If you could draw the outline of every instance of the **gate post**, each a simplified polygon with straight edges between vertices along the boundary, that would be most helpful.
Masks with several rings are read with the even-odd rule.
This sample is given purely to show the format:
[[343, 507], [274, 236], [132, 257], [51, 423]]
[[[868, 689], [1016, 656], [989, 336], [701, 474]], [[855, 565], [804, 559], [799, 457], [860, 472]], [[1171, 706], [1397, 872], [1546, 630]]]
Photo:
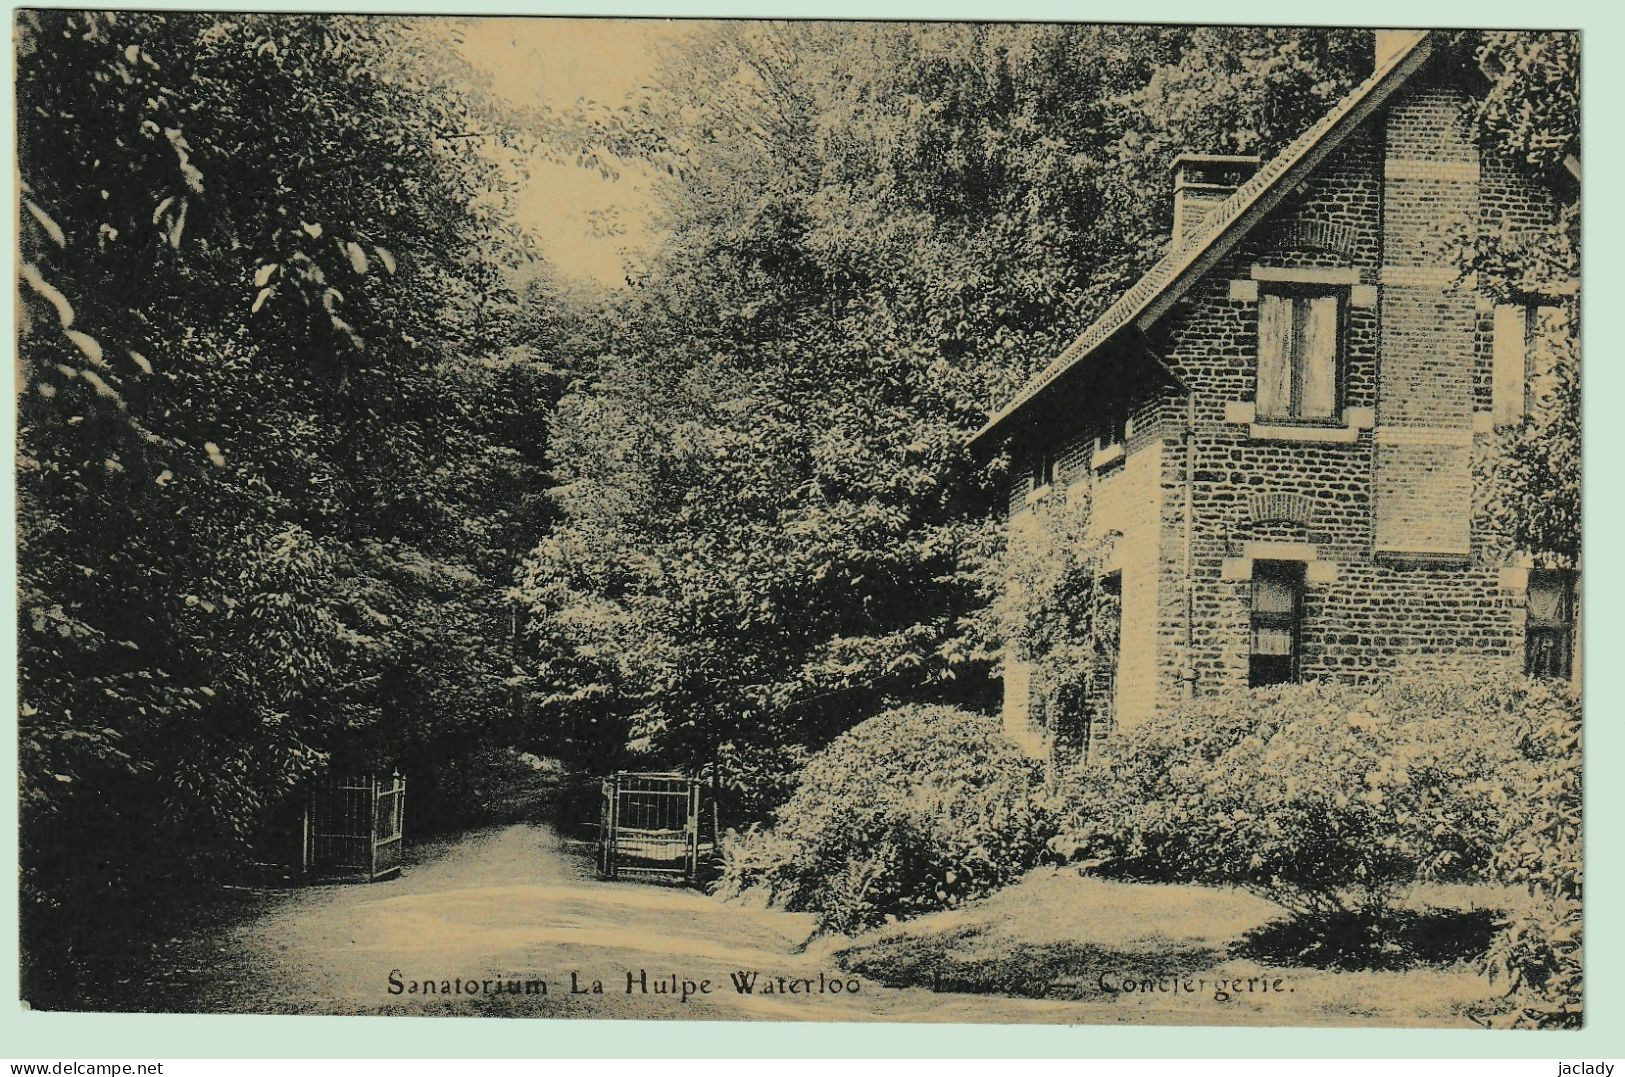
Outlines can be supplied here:
[[609, 864], [608, 842], [611, 831], [611, 787], [609, 777], [600, 780], [599, 790], [600, 796], [597, 837], [598, 853], [598, 869], [600, 877], [607, 877]]
[[617, 836], [619, 823], [620, 775], [617, 771], [606, 780], [607, 804], [607, 830], [604, 842], [605, 857], [604, 868], [604, 877], [612, 879], [617, 876]]
[[687, 785], [685, 831], [687, 831], [686, 874], [688, 880], [691, 884], [697, 879], [698, 869], [699, 819], [699, 783], [697, 779], [690, 779]]
[[312, 806], [313, 794], [307, 790], [302, 797], [300, 847], [300, 855], [299, 872], [302, 879], [310, 874], [312, 866]]

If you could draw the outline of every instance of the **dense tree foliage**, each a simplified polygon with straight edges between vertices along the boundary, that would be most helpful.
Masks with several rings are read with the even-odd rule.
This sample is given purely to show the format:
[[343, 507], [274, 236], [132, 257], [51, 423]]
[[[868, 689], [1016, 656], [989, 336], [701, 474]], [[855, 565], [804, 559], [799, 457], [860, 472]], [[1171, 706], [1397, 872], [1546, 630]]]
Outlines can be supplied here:
[[1181, 149], [1271, 152], [1326, 109], [1368, 65], [1368, 37], [1327, 31], [1140, 27], [731, 23], [691, 37], [637, 109], [643, 128], [618, 128], [621, 152], [641, 151], [673, 173], [658, 195], [668, 242], [637, 274], [586, 380], [563, 400], [552, 428], [559, 447], [558, 502], [568, 521], [534, 552], [519, 593], [531, 613], [537, 714], [582, 755], [629, 745], [643, 756], [686, 767], [720, 761], [722, 778], [773, 804], [797, 761], [855, 721], [899, 699], [986, 703], [989, 637], [968, 615], [987, 601], [977, 567], [997, 542], [984, 520], [999, 469], [985, 470], [964, 451], [965, 434], [1165, 248], [1171, 200], [1145, 196], [1164, 185], [1166, 163]]
[[[399, 765], [419, 778], [473, 772], [482, 745], [542, 748], [598, 770], [629, 761], [715, 770], [741, 821], [785, 800], [801, 764], [861, 722], [906, 702], [933, 716], [989, 704], [994, 655], [1020, 632], [1059, 670], [1090, 658], [1078, 588], [1094, 578], [1087, 549], [1032, 562], [1029, 604], [994, 601], [996, 585], [1021, 558], [988, 519], [1008, 463], [971, 458], [965, 437], [1167, 247], [1166, 165], [1181, 150], [1272, 154], [1328, 108], [1370, 65], [1367, 34], [1319, 29], [718, 22], [680, 38], [655, 84], [627, 108], [535, 112], [551, 143], [525, 142], [430, 22], [343, 17], [48, 12], [18, 15], [20, 731], [29, 952], [72, 959], [86, 909], [122, 913], [131, 881], [201, 875], [240, 856], [271, 808], [313, 774]], [[626, 158], [657, 166], [660, 243], [613, 297], [564, 291], [510, 222], [511, 155], [562, 155], [611, 175]], [[1559, 355], [1553, 396], [1502, 455], [1488, 510], [1519, 547], [1577, 562], [1578, 359]], [[1573, 41], [1492, 33], [1457, 42], [1490, 79], [1480, 130], [1533, 168], [1563, 168], [1575, 145]], [[1520, 295], [1576, 276], [1578, 244], [1552, 265], [1505, 241], [1474, 252], [1482, 274]], [[881, 721], [859, 740], [865, 756], [896, 729]]]
[[[212, 858], [237, 856], [261, 819], [300, 780], [325, 768], [372, 769], [434, 756], [511, 715], [511, 550], [530, 546], [552, 510], [542, 499], [543, 412], [562, 384], [546, 355], [571, 329], [505, 218], [501, 131], [424, 25], [344, 18], [23, 12], [19, 16], [18, 116], [22, 222], [19, 447], [20, 702], [25, 888], [37, 929], [73, 918], [48, 914], [63, 901], [105, 910], [129, 881], [207, 875]], [[64, 956], [35, 937], [42, 960]]]
[[1578, 568], [1580, 558], [1581, 450], [1580, 329], [1579, 71], [1578, 38], [1572, 32], [1464, 34], [1455, 44], [1484, 74], [1490, 85], [1472, 116], [1479, 136], [1488, 146], [1527, 169], [1554, 177], [1560, 190], [1567, 188], [1550, 231], [1506, 228], [1473, 235], [1467, 263], [1479, 286], [1498, 300], [1541, 307], [1543, 317], [1532, 337], [1538, 349], [1533, 406], [1520, 424], [1502, 434], [1478, 462], [1480, 508], [1484, 522], [1516, 552], [1529, 554], [1555, 567]]
[[[1470, 265], [1487, 291], [1515, 302], [1536, 303], [1549, 313], [1537, 341], [1537, 393], [1524, 422], [1500, 435], [1478, 462], [1478, 499], [1485, 521], [1516, 551], [1554, 568], [1579, 569], [1581, 560], [1580, 191], [1579, 37], [1571, 32], [1522, 33], [1501, 31], [1463, 36], [1457, 46], [1472, 56], [1490, 84], [1473, 118], [1485, 143], [1532, 170], [1555, 176], [1566, 196], [1559, 204], [1554, 228], [1544, 235], [1491, 234], [1477, 238]], [[1521, 747], [1534, 764], [1532, 786], [1504, 821], [1496, 867], [1503, 877], [1528, 891], [1529, 904], [1507, 920], [1485, 957], [1485, 972], [1504, 994], [1487, 1023], [1527, 1027], [1578, 1027], [1582, 1019], [1583, 890], [1581, 724], [1577, 705], [1543, 715], [1526, 733]]]
[[1114, 674], [1121, 632], [1121, 596], [1105, 585], [1104, 567], [1107, 544], [1091, 526], [1092, 498], [1080, 483], [1069, 490], [1053, 490], [1010, 528], [1001, 551], [985, 561], [986, 589], [995, 595], [987, 610], [997, 638], [1005, 641], [1006, 655], [1029, 664], [1030, 723], [1042, 727], [1058, 759], [1078, 758], [1086, 751], [1089, 741], [1110, 731], [1094, 722], [1108, 718], [1097, 712], [1103, 678]]

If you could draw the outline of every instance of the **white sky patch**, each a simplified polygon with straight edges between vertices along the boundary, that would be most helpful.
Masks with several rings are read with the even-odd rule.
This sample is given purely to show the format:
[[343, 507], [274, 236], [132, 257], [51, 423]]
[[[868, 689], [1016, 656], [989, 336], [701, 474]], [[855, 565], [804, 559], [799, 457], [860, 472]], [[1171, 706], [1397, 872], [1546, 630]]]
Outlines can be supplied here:
[[[463, 54], [476, 69], [489, 78], [495, 95], [520, 107], [563, 109], [583, 100], [614, 106], [652, 79], [661, 45], [687, 32], [688, 24], [675, 20], [598, 19], [515, 17], [473, 19], [464, 24]], [[592, 169], [536, 158], [528, 163], [526, 179], [515, 200], [518, 223], [537, 240], [549, 262], [564, 276], [623, 287], [627, 260], [649, 249], [655, 238], [650, 228], [652, 171], [638, 163], [616, 162], [619, 178], [607, 179]]]

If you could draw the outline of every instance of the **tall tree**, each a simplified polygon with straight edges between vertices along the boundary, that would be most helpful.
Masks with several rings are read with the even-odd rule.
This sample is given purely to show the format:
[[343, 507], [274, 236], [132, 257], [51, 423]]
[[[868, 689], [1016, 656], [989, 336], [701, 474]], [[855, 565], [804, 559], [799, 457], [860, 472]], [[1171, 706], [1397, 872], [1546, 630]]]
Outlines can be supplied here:
[[[1473, 118], [1480, 138], [1494, 152], [1564, 193], [1545, 228], [1511, 222], [1474, 240], [1468, 263], [1480, 287], [1497, 299], [1542, 311], [1544, 324], [1536, 327], [1533, 404], [1520, 423], [1493, 438], [1478, 459], [1479, 507], [1490, 532], [1504, 538], [1504, 553], [1525, 554], [1546, 567], [1576, 570], [1581, 561], [1580, 197], [1579, 38], [1572, 32], [1489, 32], [1459, 35], [1454, 43], [1463, 62], [1476, 63], [1488, 84]], [[1527, 815], [1513, 814], [1495, 866], [1508, 880], [1526, 888], [1532, 901], [1496, 935], [1482, 968], [1506, 994], [1488, 1023], [1528, 1027], [1579, 1027], [1583, 1009], [1583, 863], [1581, 726], [1578, 707], [1542, 714], [1522, 743], [1534, 772]]]
[[374, 767], [430, 754], [451, 739], [508, 718], [511, 544], [532, 545], [548, 510], [514, 495], [514, 486], [541, 486], [541, 415], [563, 384], [547, 353], [552, 316], [545, 287], [522, 300], [511, 283], [533, 258], [506, 218], [501, 119], [475, 96], [430, 25], [360, 18], [37, 11], [19, 13], [19, 165], [23, 183], [19, 429], [20, 700], [25, 882], [36, 967], [61, 959], [85, 912], [118, 915], [140, 883], [206, 875], [217, 858], [237, 856], [264, 809], [321, 766]]
[[689, 40], [637, 111], [653, 134], [629, 143], [655, 148], [674, 173], [659, 195], [668, 243], [636, 280], [589, 378], [563, 401], [554, 423], [565, 524], [534, 552], [522, 591], [536, 636], [535, 692], [541, 712], [587, 753], [613, 745], [686, 767], [721, 760], [723, 773], [771, 804], [801, 755], [897, 697], [986, 701], [988, 656], [966, 619], [984, 601], [973, 570], [995, 540], [984, 513], [999, 475], [983, 471], [963, 450], [964, 436], [1164, 248], [1169, 208], [1144, 186], [1183, 147], [1271, 151], [1322, 112], [1356, 75], [1369, 47], [1359, 34], [1143, 27], [725, 23]]
[[1548, 177], [1563, 194], [1547, 227], [1536, 228], [1508, 219], [1500, 228], [1473, 235], [1466, 262], [1480, 287], [1500, 301], [1536, 306], [1545, 324], [1529, 327], [1539, 351], [1534, 405], [1519, 424], [1497, 437], [1479, 461], [1479, 499], [1485, 522], [1514, 548], [1556, 568], [1577, 569], [1580, 560], [1581, 456], [1580, 324], [1579, 75], [1578, 37], [1571, 32], [1492, 32], [1459, 35], [1454, 43], [1464, 63], [1476, 64], [1489, 84], [1473, 116], [1478, 134], [1489, 149], [1529, 174]]

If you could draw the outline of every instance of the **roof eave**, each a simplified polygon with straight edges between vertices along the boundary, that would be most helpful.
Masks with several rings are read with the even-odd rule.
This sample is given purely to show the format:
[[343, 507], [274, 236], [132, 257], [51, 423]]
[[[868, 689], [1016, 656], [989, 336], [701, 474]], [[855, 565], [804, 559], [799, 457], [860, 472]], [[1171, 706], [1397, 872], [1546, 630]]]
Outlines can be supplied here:
[[[1024, 411], [1038, 399], [1037, 395], [1029, 396], [1018, 394], [1011, 402], [997, 412], [973, 435], [967, 440], [967, 446], [974, 451], [980, 451], [986, 447], [983, 442], [1003, 426], [1019, 412]], [[1100, 344], [1094, 351], [1101, 351], [1124, 335], [1120, 330]]]
[[[1022, 392], [990, 418], [966, 443], [974, 451], [985, 451], [990, 440], [1017, 415], [1032, 405], [1062, 378], [1121, 335], [1124, 327], [1132, 326], [1143, 335], [1189, 290], [1190, 286], [1230, 252], [1238, 241], [1294, 189], [1299, 178], [1318, 167], [1349, 133], [1372, 115], [1398, 87], [1413, 76], [1432, 57], [1434, 34], [1424, 31], [1409, 46], [1397, 51], [1384, 72], [1374, 74], [1359, 98], [1276, 177], [1251, 195], [1250, 202], [1198, 244], [1195, 254], [1120, 327], [1088, 349], [1072, 357], [1062, 368], [1034, 376], [1038, 384]], [[1092, 325], [1075, 339], [1084, 340], [1096, 327]]]
[[1135, 321], [1146, 331], [1203, 276], [1232, 251], [1237, 243], [1284, 200], [1301, 178], [1317, 169], [1341, 144], [1343, 139], [1386, 103], [1390, 95], [1420, 70], [1432, 56], [1431, 33], [1423, 33], [1400, 57], [1389, 71], [1312, 146], [1274, 181], [1255, 195], [1251, 203], [1243, 208], [1220, 231], [1145, 309]]
[[[1110, 350], [1114, 345], [1133, 350], [1145, 360], [1154, 371], [1176, 386], [1183, 388], [1185, 383], [1157, 354], [1148, 341], [1145, 330], [1139, 325], [1131, 321], [1100, 343], [1090, 354], [1099, 354]], [[973, 453], [991, 452], [991, 446], [988, 442], [993, 434], [1018, 412], [1026, 411], [1039, 400], [1038, 395], [1027, 398], [1018, 398], [987, 421], [966, 443]], [[1079, 368], [1075, 365], [1056, 377], [1058, 382], [1067, 375]]]

